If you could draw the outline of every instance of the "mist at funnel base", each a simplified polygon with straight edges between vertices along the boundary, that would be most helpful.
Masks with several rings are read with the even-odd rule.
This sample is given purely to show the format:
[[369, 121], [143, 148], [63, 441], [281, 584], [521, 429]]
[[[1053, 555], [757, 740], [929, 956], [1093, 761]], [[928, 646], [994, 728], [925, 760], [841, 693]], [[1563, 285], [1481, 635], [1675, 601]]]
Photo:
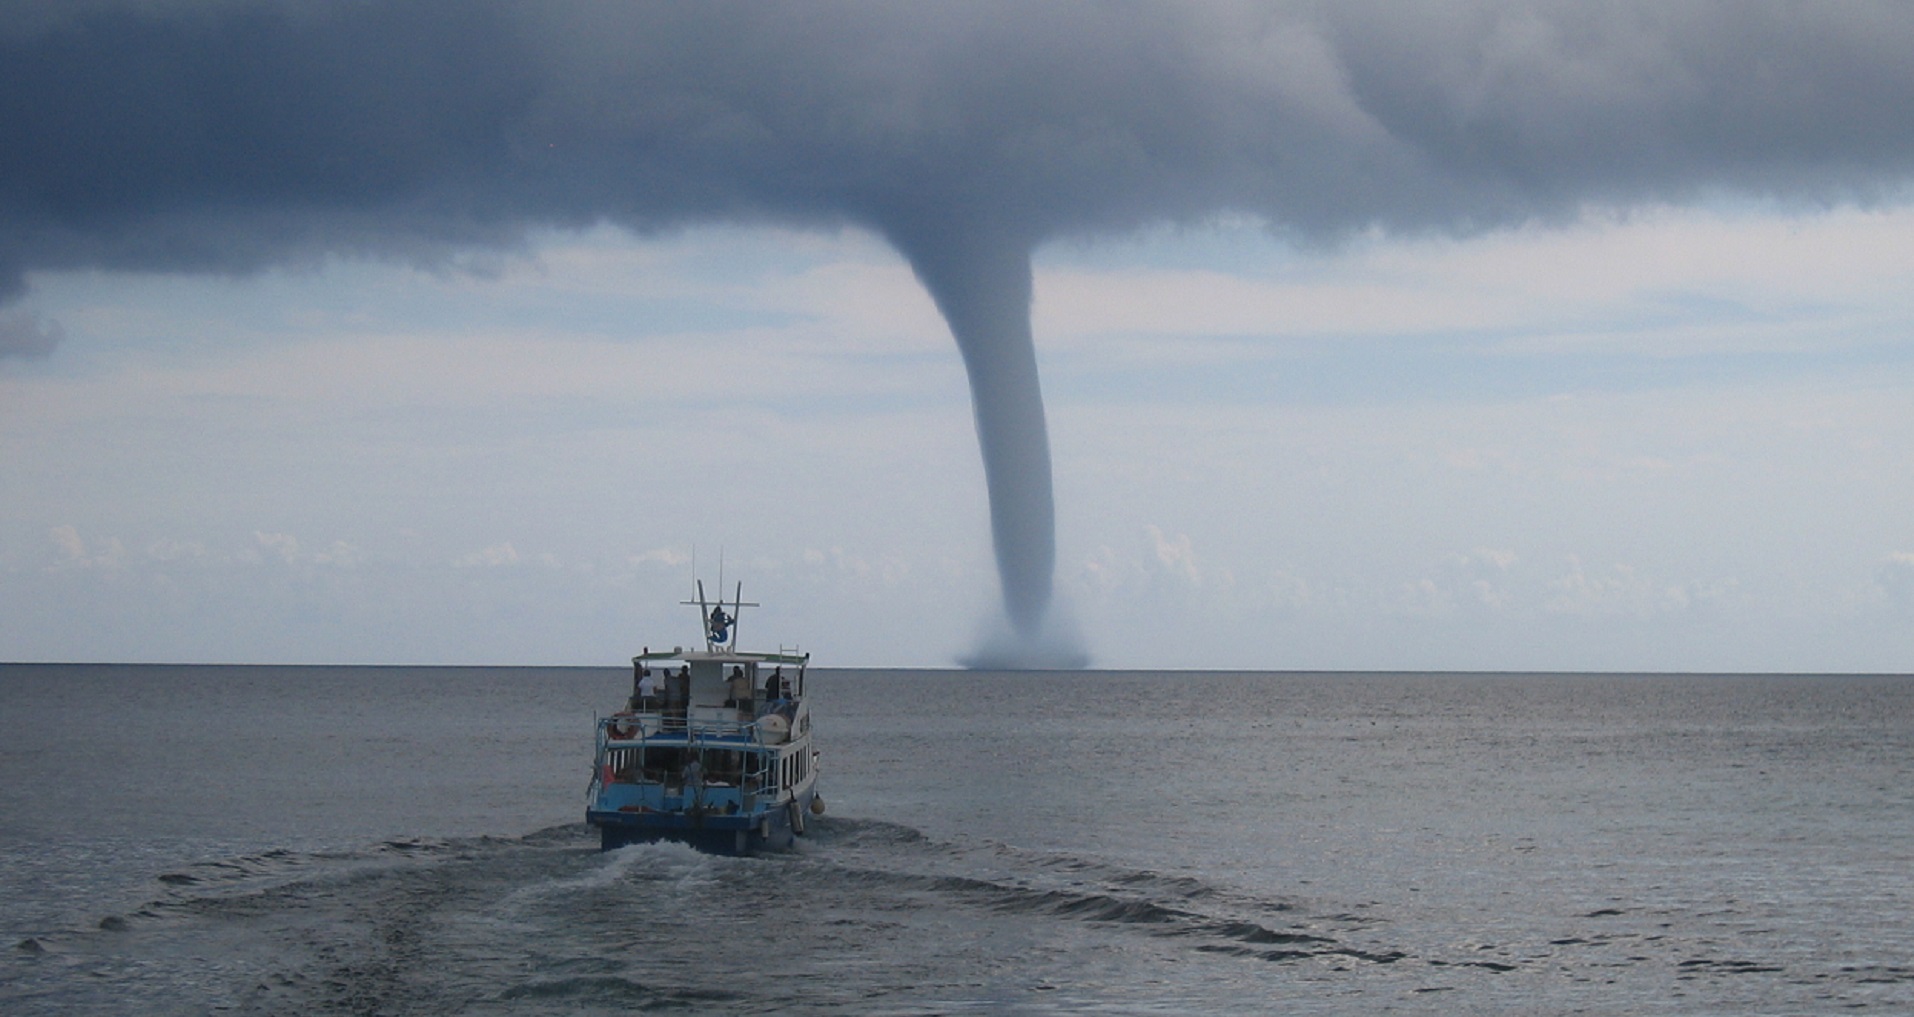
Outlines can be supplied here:
[[1092, 662], [1075, 622], [1063, 605], [1053, 603], [1036, 632], [1028, 633], [1010, 624], [1002, 615], [993, 615], [984, 622], [971, 652], [958, 658], [957, 663], [967, 669], [1001, 671], [1036, 670], [1072, 670], [1086, 668]]

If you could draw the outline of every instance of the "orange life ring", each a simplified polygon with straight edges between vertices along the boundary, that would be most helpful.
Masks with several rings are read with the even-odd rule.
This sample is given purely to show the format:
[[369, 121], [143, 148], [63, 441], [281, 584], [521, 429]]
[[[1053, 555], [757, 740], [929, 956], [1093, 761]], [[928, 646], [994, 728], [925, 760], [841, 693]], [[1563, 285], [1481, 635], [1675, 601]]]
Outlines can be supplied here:
[[636, 734], [636, 725], [622, 725], [614, 720], [608, 727], [608, 735], [613, 740], [628, 740]]

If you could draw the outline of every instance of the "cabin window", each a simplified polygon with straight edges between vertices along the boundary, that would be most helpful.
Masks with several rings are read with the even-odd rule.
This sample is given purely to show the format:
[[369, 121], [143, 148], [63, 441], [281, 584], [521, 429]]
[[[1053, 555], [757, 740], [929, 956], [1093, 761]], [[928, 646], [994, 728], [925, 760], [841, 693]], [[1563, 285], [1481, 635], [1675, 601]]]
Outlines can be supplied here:
[[643, 748], [643, 768], [644, 781], [648, 783], [674, 783], [679, 779], [685, 764], [693, 754], [682, 747], [654, 747]]
[[741, 785], [743, 778], [743, 763], [742, 754], [735, 750], [715, 750], [704, 753], [702, 764], [707, 782], [717, 784], [732, 786]]

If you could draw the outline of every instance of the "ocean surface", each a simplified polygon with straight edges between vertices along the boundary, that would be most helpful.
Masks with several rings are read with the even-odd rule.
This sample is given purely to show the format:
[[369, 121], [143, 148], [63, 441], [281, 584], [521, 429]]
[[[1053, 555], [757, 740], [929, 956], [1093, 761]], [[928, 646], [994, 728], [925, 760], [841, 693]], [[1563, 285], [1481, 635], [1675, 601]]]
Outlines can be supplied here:
[[4, 665], [0, 683], [0, 1013], [31, 1014], [468, 1014], [789, 1013], [1780, 1014], [1914, 1011], [1914, 679], [1901, 677], [813, 671], [811, 684], [829, 813], [793, 855], [718, 859], [666, 844], [602, 853], [582, 821], [593, 721], [629, 691], [625, 669], [80, 666]]

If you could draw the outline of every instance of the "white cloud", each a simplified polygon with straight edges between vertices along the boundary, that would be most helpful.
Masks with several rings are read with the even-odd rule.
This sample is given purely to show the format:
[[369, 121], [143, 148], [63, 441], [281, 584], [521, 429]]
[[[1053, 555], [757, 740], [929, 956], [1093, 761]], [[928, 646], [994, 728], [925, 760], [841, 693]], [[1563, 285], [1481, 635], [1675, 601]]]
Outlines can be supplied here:
[[1616, 563], [1605, 569], [1587, 570], [1579, 558], [1570, 557], [1566, 572], [1549, 581], [1550, 596], [1543, 606], [1548, 613], [1581, 616], [1628, 615], [1637, 617], [1686, 611], [1693, 605], [1693, 595], [1684, 587], [1659, 582], [1627, 563]]
[[155, 540], [147, 544], [147, 556], [155, 561], [166, 562], [205, 558], [208, 554], [207, 546], [197, 541], [184, 541], [168, 537]]
[[1506, 571], [1518, 562], [1519, 558], [1513, 550], [1477, 547], [1466, 557], [1464, 561], [1479, 561], [1489, 565], [1500, 571]]
[[1159, 527], [1152, 525], [1147, 528], [1148, 538], [1154, 550], [1154, 574], [1171, 577], [1192, 586], [1200, 586], [1204, 582], [1197, 566], [1191, 540], [1188, 534], [1179, 534], [1167, 538]]
[[451, 563], [455, 568], [497, 567], [516, 565], [521, 561], [519, 553], [509, 541], [466, 553], [453, 559]]
[[116, 537], [97, 538], [90, 546], [81, 536], [77, 528], [69, 523], [51, 528], [48, 535], [61, 555], [53, 567], [57, 569], [75, 568], [117, 570], [125, 563], [126, 553], [122, 542]]
[[82, 559], [86, 557], [87, 551], [85, 543], [74, 526], [63, 524], [52, 529], [48, 534], [54, 543], [68, 559]]
[[338, 567], [351, 567], [359, 565], [366, 559], [361, 549], [343, 540], [335, 540], [323, 550], [314, 553], [310, 559], [316, 564]]
[[1166, 625], [1206, 627], [1220, 621], [1240, 620], [1248, 606], [1237, 596], [1237, 574], [1229, 567], [1203, 565], [1197, 554], [1193, 538], [1187, 532], [1167, 533], [1161, 525], [1145, 524], [1126, 546], [1104, 544], [1079, 560], [1074, 570], [1067, 570], [1059, 583], [1060, 595], [1077, 605], [1089, 616], [1104, 615], [1103, 622], [1130, 628], [1132, 636]]
[[1914, 552], [1895, 552], [1888, 555], [1881, 563], [1876, 573], [1876, 581], [1894, 603], [1902, 605], [1914, 605]]
[[691, 564], [692, 558], [690, 554], [673, 547], [663, 547], [646, 550], [626, 557], [626, 563], [634, 567], [657, 566], [674, 569]]
[[1521, 577], [1509, 574], [1520, 559], [1513, 550], [1478, 547], [1466, 553], [1451, 554], [1444, 559], [1436, 575], [1409, 580], [1400, 585], [1398, 595], [1400, 610], [1412, 616], [1448, 617], [1463, 614], [1507, 614], [1533, 610], [1535, 604], [1525, 601], [1524, 591], [1519, 588]]
[[1528, 227], [1473, 239], [1373, 240], [1307, 263], [1268, 240], [1259, 261], [1239, 259], [1224, 267], [1082, 268], [1069, 248], [1057, 250], [1038, 274], [1037, 331], [1045, 345], [1091, 351], [1120, 336], [1119, 353], [1185, 364], [1207, 344], [1210, 356], [1232, 360], [1272, 355], [1267, 344], [1216, 343], [1214, 337], [1372, 339], [1440, 335], [1478, 336], [1502, 352], [1624, 352], [1659, 357], [1730, 351], [1807, 350], [1900, 340], [1914, 311], [1914, 288], [1906, 285], [1905, 266], [1914, 264], [1914, 206], [1800, 215], [1727, 214], [1699, 209], [1658, 209], [1623, 217], [1594, 216], [1571, 228]]
[[300, 556], [299, 542], [293, 535], [282, 533], [254, 532], [255, 542], [262, 551], [287, 563], [293, 563], [299, 560]]

